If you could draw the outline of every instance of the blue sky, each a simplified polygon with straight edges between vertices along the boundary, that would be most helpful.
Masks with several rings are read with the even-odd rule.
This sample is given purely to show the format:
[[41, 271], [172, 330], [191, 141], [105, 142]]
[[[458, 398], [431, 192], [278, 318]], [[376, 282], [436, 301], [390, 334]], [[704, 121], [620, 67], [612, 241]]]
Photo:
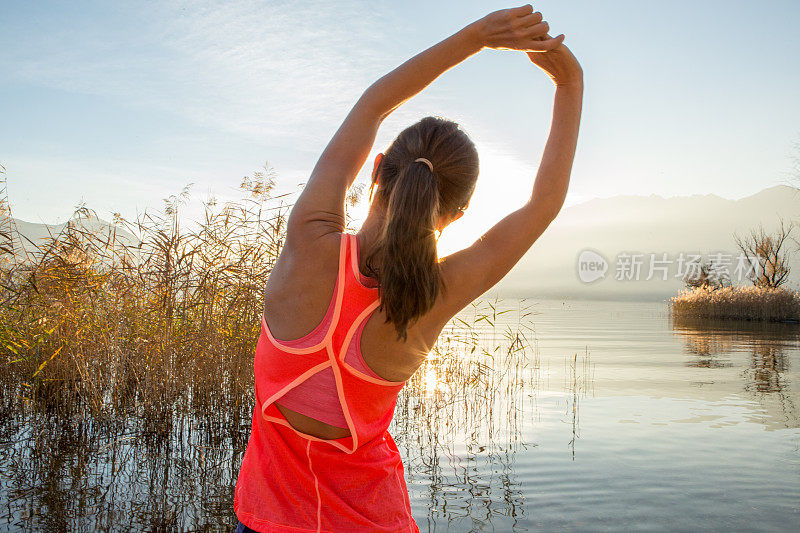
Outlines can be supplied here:
[[[269, 162], [277, 170], [281, 189], [293, 190], [304, 180], [327, 141], [362, 90], [397, 64], [492, 10], [514, 5], [496, 2], [167, 2], [3, 2], [0, 6], [0, 67], [4, 75], [0, 79], [0, 161], [5, 167], [14, 215], [29, 221], [63, 222], [81, 199], [104, 215], [117, 210], [128, 216], [143, 208], [161, 206], [161, 200], [193, 181], [196, 194], [231, 195], [240, 178]], [[800, 143], [800, 34], [797, 30], [800, 2], [675, 1], [562, 1], [535, 2], [556, 33], [562, 33], [584, 67], [586, 86], [582, 130], [568, 203], [620, 194], [657, 194], [665, 196], [714, 193], [734, 199], [789, 180], [795, 144]], [[521, 53], [485, 51], [451, 71], [385, 122], [374, 151], [380, 151], [405, 125], [432, 113], [459, 121], [479, 146], [482, 168], [475, 199], [450, 244], [462, 246], [528, 196], [547, 132], [553, 90], [549, 81]]]

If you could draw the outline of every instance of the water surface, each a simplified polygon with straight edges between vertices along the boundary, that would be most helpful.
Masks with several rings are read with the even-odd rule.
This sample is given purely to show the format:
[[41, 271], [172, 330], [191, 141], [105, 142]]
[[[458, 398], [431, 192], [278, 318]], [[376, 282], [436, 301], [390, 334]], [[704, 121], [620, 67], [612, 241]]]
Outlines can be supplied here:
[[[607, 530], [742, 531], [787, 531], [800, 524], [800, 426], [798, 419], [800, 352], [799, 326], [672, 321], [663, 303], [541, 302], [505, 300], [496, 308], [469, 309], [444, 335], [439, 349], [400, 398], [392, 431], [404, 457], [414, 515], [422, 531], [600, 531]], [[147, 419], [124, 417], [100, 424], [87, 417], [63, 420], [49, 413], [19, 414], [13, 391], [0, 391], [0, 530], [227, 530], [236, 522], [232, 509], [233, 489], [249, 431], [252, 404], [224, 413], [198, 409], [172, 418], [167, 436], [149, 431]]]
[[800, 330], [797, 326], [720, 322], [677, 322], [670, 319], [665, 303], [539, 302], [533, 304], [539, 380], [525, 390], [524, 416], [511, 423], [513, 440], [498, 435], [485, 451], [479, 448], [487, 443], [466, 438], [469, 443], [442, 452], [436, 470], [423, 463], [419, 450], [410, 445], [407, 469], [415, 517], [423, 530], [484, 531], [718, 530], [793, 531], [800, 522], [800, 428], [798, 421], [800, 354]]

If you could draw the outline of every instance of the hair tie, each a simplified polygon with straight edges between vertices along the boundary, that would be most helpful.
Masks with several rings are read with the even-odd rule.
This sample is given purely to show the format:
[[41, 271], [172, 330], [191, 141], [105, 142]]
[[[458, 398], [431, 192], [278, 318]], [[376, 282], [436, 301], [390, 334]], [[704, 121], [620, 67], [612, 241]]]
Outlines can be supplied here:
[[431, 172], [433, 172], [433, 167], [432, 162], [425, 158], [418, 158], [413, 162], [421, 162], [427, 165]]

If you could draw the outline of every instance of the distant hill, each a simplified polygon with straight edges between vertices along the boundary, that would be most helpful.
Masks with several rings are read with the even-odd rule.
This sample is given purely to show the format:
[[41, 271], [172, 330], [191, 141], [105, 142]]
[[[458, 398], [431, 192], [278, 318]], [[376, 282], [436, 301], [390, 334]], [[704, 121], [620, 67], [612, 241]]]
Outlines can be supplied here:
[[[564, 209], [551, 226], [514, 269], [490, 292], [506, 296], [595, 299], [662, 300], [675, 294], [684, 287], [682, 281], [674, 276], [677, 272], [677, 254], [700, 253], [705, 260], [708, 254], [720, 252], [737, 256], [739, 252], [733, 240], [734, 232], [745, 233], [762, 223], [768, 231], [773, 229], [781, 216], [791, 220], [800, 221], [800, 191], [788, 186], [776, 186], [739, 200], [728, 200], [715, 195], [700, 195], [664, 198], [657, 196], [619, 196], [592, 200]], [[50, 235], [62, 232], [67, 224], [50, 225], [33, 223], [14, 219], [17, 235], [14, 242], [18, 248], [21, 242], [29, 252], [35, 248], [27, 240], [40, 243]], [[604, 278], [585, 284], [578, 278], [577, 261], [580, 252], [587, 249], [599, 253], [609, 264]], [[615, 279], [618, 255], [622, 252], [644, 254], [640, 281], [619, 281]], [[655, 253], [659, 259], [664, 252], [673, 263], [667, 267], [670, 280], [646, 280], [651, 253]], [[114, 230], [114, 225], [95, 217], [78, 221], [84, 228], [105, 238]], [[793, 270], [790, 283], [797, 290], [800, 279], [800, 252], [795, 252], [791, 263]], [[117, 240], [136, 245], [136, 237], [117, 227]], [[788, 248], [797, 250], [797, 242], [791, 241]], [[796, 230], [794, 237], [800, 241], [800, 230]]]
[[52, 237], [60, 235], [66, 230], [68, 224], [77, 225], [82, 231], [86, 231], [106, 240], [116, 232], [115, 238], [117, 242], [127, 245], [135, 245], [139, 242], [131, 233], [121, 228], [117, 227], [97, 217], [92, 216], [73, 220], [60, 224], [53, 225], [28, 222], [16, 218], [12, 219], [15, 255], [19, 257], [36, 252], [37, 248], [42, 246]]
[[[657, 196], [619, 196], [603, 199], [595, 199], [564, 209], [551, 226], [520, 262], [501, 282], [495, 290], [502, 295], [563, 298], [660, 300], [676, 294], [683, 286], [681, 280], [673, 277], [677, 272], [676, 262], [668, 267], [669, 281], [654, 279], [647, 281], [617, 281], [615, 267], [619, 253], [643, 253], [642, 279], [647, 278], [650, 253], [655, 253], [659, 260], [667, 252], [669, 260], [676, 260], [679, 253], [700, 253], [706, 260], [707, 254], [720, 252], [733, 254], [734, 263], [739, 253], [733, 238], [734, 231], [743, 234], [762, 223], [767, 230], [773, 229], [781, 216], [794, 221], [800, 220], [800, 191], [788, 186], [776, 186], [739, 200], [728, 200], [715, 195], [700, 195], [664, 198]], [[604, 278], [591, 283], [584, 283], [578, 277], [577, 258], [585, 248], [597, 252], [607, 260], [609, 269]], [[800, 253], [793, 253], [791, 282], [796, 289], [800, 276]], [[795, 241], [788, 243], [791, 250], [798, 249]], [[800, 231], [795, 230], [794, 237], [800, 240]]]

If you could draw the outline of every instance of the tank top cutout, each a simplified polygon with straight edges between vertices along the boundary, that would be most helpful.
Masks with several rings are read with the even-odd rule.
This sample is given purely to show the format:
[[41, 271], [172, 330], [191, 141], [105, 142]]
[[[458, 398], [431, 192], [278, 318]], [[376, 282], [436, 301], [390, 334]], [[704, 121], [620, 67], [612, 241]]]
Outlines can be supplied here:
[[[286, 408], [335, 427], [347, 429], [347, 423], [339, 401], [333, 370], [329, 368], [315, 374], [289, 391], [276, 402]], [[316, 345], [323, 339], [332, 322], [339, 280], [337, 275], [332, 297], [325, 316], [320, 324], [308, 334], [298, 339], [279, 342], [293, 348], [303, 348]], [[382, 379], [366, 363], [361, 352], [361, 335], [368, 319], [360, 324], [349, 345], [344, 358], [345, 362], [357, 370], [377, 379]], [[353, 260], [351, 267], [361, 283], [367, 287], [377, 287], [377, 280], [363, 275], [358, 268], [358, 259], [360, 255], [360, 243], [355, 235], [351, 237], [356, 239], [356, 254], [352, 256]]]

